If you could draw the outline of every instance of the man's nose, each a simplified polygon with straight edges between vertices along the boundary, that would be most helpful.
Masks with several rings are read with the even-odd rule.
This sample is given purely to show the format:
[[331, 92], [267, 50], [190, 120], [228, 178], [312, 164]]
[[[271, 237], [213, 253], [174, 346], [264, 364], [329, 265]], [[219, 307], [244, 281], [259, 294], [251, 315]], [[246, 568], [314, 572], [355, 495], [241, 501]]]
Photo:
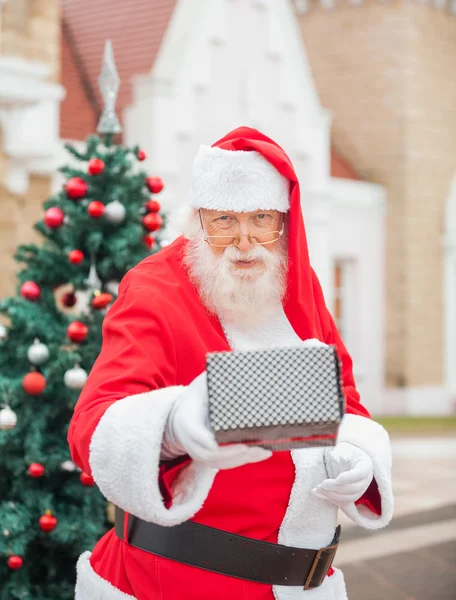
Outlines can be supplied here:
[[253, 245], [250, 241], [248, 234], [241, 234], [239, 240], [237, 247], [240, 252], [247, 253], [253, 246]]

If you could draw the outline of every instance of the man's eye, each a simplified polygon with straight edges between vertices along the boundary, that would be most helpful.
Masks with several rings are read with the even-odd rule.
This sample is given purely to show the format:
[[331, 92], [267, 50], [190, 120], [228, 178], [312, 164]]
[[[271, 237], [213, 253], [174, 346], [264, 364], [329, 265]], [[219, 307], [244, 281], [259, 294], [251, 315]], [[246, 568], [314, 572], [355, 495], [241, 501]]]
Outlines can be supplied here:
[[262, 213], [257, 215], [256, 215], [259, 220], [266, 220], [269, 216], [270, 218], [270, 215]]
[[224, 215], [220, 217], [215, 220], [220, 221], [221, 221], [225, 222], [230, 220], [231, 217], [227, 215]]

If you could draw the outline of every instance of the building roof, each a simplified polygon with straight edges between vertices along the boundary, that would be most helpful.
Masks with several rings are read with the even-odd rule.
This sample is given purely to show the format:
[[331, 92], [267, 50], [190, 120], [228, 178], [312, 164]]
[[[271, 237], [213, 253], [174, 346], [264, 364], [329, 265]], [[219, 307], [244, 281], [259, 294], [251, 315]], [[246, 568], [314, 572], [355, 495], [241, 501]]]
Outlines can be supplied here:
[[149, 72], [153, 65], [177, 0], [142, 0], [115, 2], [111, 0], [61, 0], [62, 20], [62, 66], [61, 81], [67, 91], [67, 97], [62, 105], [61, 124], [61, 137], [65, 139], [85, 139], [88, 134], [93, 133], [102, 107], [102, 101], [98, 87], [98, 81], [105, 41], [109, 39], [112, 41], [117, 68], [121, 82], [116, 108], [120, 117], [124, 109], [131, 101], [131, 86], [132, 76]]
[[61, 105], [60, 116], [60, 137], [64, 139], [78, 140], [86, 138], [89, 133], [93, 133], [96, 128], [98, 111], [93, 105], [90, 100], [90, 92], [87, 87], [87, 83], [84, 79], [81, 66], [78, 62], [78, 57], [67, 28], [63, 25], [61, 39], [61, 81], [66, 90], [66, 95]]
[[[61, 62], [61, 81], [67, 92], [66, 97], [61, 106], [60, 133], [62, 139], [83, 140], [90, 134], [95, 132], [97, 122], [103, 105], [98, 85], [98, 80], [105, 42], [108, 38], [112, 41], [117, 68], [121, 83], [116, 105], [117, 112], [121, 119], [124, 110], [132, 100], [132, 79], [134, 75], [150, 72], [153, 66], [177, 0], [137, 0], [133, 2], [106, 0], [61, 0], [62, 11]], [[360, 179], [350, 164], [331, 147], [331, 176], [349, 179]]]

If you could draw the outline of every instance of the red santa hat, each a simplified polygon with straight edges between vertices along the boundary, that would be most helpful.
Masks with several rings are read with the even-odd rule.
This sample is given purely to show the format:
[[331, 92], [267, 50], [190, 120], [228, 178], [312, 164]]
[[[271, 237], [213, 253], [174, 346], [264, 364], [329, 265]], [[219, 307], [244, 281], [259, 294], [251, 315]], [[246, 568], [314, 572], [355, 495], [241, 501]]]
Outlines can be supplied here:
[[248, 212], [259, 210], [276, 210], [284, 213], [289, 210], [289, 196], [290, 182], [258, 151], [228, 150], [217, 147], [201, 146], [193, 162], [190, 188], [188, 198], [188, 204], [193, 208], [198, 209], [202, 208], [223, 211]]

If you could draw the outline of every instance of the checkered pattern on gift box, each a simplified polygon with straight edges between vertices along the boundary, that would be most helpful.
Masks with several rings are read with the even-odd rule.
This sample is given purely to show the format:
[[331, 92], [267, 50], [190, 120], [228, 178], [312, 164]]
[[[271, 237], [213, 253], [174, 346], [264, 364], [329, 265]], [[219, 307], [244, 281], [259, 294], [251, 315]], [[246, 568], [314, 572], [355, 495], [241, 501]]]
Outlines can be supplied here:
[[219, 443], [240, 442], [255, 443], [276, 449], [287, 449], [312, 445], [332, 445], [343, 413], [344, 400], [340, 378], [340, 369], [336, 350], [333, 346], [310, 347], [299, 347], [215, 353], [207, 354], [207, 367], [210, 425]]

